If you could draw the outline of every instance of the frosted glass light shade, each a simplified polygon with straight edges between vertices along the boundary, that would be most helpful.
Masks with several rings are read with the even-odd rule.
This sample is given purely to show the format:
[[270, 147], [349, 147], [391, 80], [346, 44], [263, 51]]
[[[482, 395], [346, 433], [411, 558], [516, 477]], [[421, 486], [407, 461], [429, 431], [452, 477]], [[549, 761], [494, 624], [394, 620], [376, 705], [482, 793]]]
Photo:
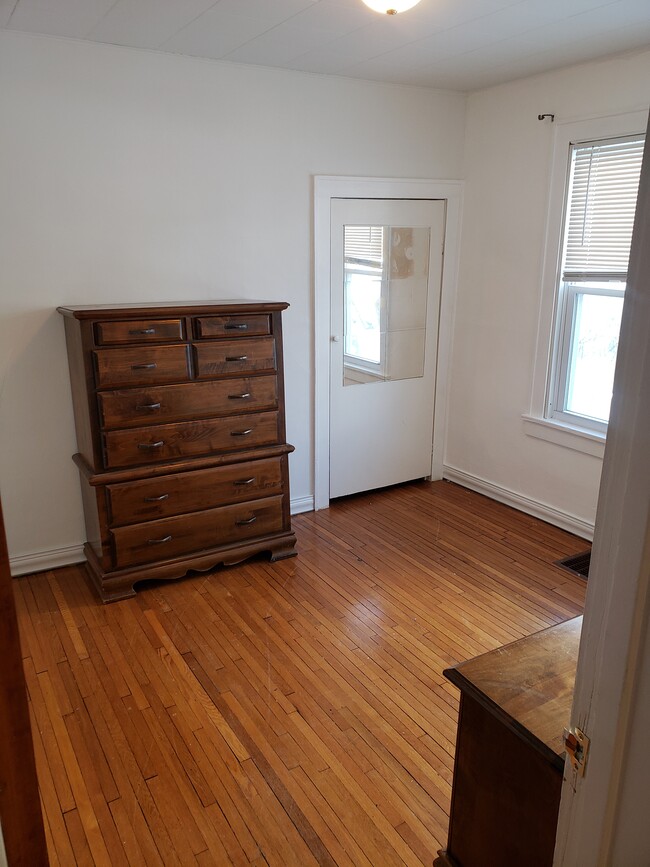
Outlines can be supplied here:
[[415, 6], [421, 0], [363, 0], [366, 6], [378, 12], [393, 15], [407, 10]]

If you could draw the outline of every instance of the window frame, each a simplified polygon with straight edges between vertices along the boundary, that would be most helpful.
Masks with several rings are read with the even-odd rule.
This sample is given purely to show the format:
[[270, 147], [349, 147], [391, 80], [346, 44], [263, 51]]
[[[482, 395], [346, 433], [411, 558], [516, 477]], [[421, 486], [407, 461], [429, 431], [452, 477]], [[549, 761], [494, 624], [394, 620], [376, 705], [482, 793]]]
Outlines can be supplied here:
[[[602, 457], [607, 424], [551, 408], [555, 389], [562, 385], [558, 380], [558, 353], [562, 351], [562, 325], [566, 324], [566, 289], [561, 271], [564, 240], [564, 225], [570, 167], [569, 159], [571, 146], [613, 138], [642, 135], [647, 131], [648, 111], [642, 110], [623, 114], [575, 121], [559, 122], [555, 123], [550, 178], [550, 187], [540, 297], [538, 329], [530, 410], [523, 415], [524, 429], [527, 434], [593, 455]], [[607, 282], [605, 277], [590, 282]], [[578, 283], [579, 279], [565, 282]]]

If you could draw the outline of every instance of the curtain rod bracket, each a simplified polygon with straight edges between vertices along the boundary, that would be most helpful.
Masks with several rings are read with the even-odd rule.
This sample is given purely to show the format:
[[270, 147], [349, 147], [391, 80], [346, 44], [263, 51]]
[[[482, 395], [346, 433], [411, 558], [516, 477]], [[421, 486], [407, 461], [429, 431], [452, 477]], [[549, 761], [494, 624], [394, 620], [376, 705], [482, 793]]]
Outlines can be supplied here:
[[547, 118], [550, 118], [551, 122], [554, 122], [555, 118], [555, 114], [546, 113], [548, 114], [538, 114], [538, 120], [541, 121]]

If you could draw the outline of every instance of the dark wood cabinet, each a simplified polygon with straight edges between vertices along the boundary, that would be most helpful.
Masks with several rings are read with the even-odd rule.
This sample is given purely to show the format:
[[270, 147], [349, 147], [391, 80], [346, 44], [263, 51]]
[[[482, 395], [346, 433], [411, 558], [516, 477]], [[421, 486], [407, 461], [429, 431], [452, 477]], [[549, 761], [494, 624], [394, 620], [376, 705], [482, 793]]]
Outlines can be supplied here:
[[134, 595], [134, 583], [149, 578], [175, 579], [192, 570], [205, 571], [219, 564], [233, 564], [257, 553], [268, 552], [273, 560], [295, 555], [295, 538], [290, 524], [288, 456], [294, 448], [286, 443], [281, 315], [287, 303], [230, 301], [226, 302], [58, 308], [65, 322], [78, 448], [74, 459], [80, 471], [87, 531], [86, 554], [89, 572], [104, 602]]
[[563, 730], [569, 724], [582, 619], [578, 617], [468, 661], [444, 672], [447, 678], [460, 689], [461, 693], [448, 844], [433, 864], [440, 867], [552, 867], [564, 763]]
[[0, 632], [0, 657], [2, 661], [0, 668], [0, 828], [5, 850], [0, 856], [0, 862], [16, 867], [47, 867], [49, 861], [36, 770], [28, 700], [19, 632], [1, 504], [0, 505], [0, 618], [2, 625]]

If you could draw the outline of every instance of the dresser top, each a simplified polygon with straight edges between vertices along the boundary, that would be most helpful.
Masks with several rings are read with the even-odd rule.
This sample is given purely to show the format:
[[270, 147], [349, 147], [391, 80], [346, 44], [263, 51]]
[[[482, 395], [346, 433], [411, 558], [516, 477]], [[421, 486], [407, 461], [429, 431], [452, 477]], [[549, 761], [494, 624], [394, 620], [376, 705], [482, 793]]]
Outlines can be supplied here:
[[569, 724], [582, 622], [581, 616], [551, 627], [448, 669], [444, 673], [449, 680], [493, 713], [557, 765], [562, 767], [564, 751], [563, 728]]
[[127, 316], [150, 316], [155, 312], [155, 316], [167, 316], [238, 313], [244, 310], [248, 312], [267, 312], [282, 311], [290, 305], [286, 302], [264, 301], [241, 299], [227, 299], [229, 300], [162, 302], [143, 302], [123, 304], [67, 306], [57, 306], [57, 311], [65, 316], [78, 319], [94, 319], [100, 317], [104, 319], [123, 318]]

